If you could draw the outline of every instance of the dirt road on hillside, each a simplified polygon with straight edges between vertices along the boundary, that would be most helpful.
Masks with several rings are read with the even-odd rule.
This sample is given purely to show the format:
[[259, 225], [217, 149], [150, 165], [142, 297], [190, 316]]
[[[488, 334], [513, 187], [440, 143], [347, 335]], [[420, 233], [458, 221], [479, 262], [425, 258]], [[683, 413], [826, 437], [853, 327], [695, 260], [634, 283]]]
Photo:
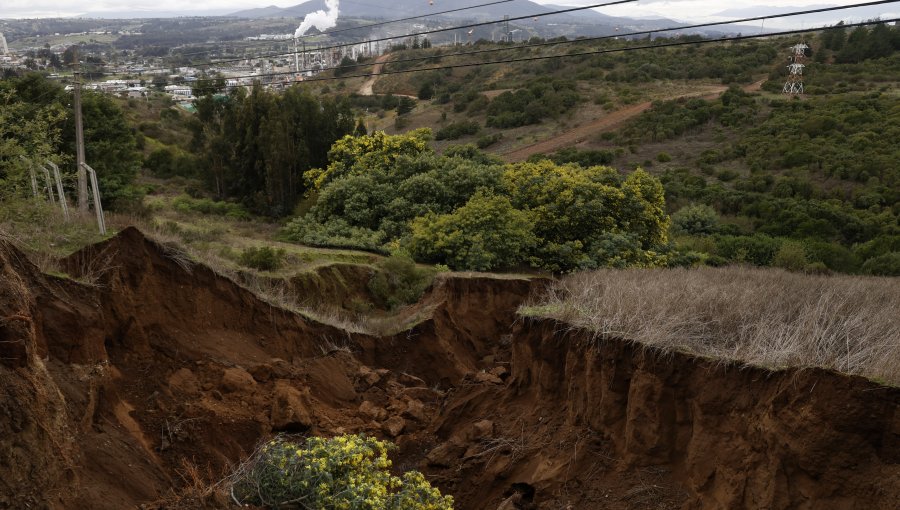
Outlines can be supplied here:
[[[581, 142], [593, 135], [610, 131], [617, 128], [626, 121], [649, 109], [653, 103], [648, 101], [623, 108], [594, 121], [545, 140], [509, 151], [500, 155], [508, 162], [517, 162], [524, 161], [534, 154], [548, 154]], [[702, 99], [715, 99], [729, 88], [725, 86], [714, 86], [701, 91], [669, 97], [668, 100], [698, 97]], [[749, 92], [759, 90], [766, 79], [762, 79], [744, 87], [744, 90]]]
[[373, 87], [378, 78], [381, 73], [385, 63], [389, 60], [391, 54], [385, 54], [375, 58], [375, 64], [372, 71], [372, 74], [360, 88], [358, 94], [364, 96], [374, 96]]

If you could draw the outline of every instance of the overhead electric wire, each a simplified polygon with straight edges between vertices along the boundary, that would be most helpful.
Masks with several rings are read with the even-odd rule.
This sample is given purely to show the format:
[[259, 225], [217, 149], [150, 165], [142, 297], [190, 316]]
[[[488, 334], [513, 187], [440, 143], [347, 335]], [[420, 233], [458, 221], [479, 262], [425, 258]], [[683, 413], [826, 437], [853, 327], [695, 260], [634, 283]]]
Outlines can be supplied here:
[[[836, 6], [730, 20], [631, 32], [627, 33], [562, 41], [556, 41], [498, 48], [426, 56], [394, 60], [384, 64], [401, 63], [430, 60], [440, 58], [500, 52], [541, 47], [574, 44], [665, 32], [673, 32], [713, 26], [725, 25], [819, 13], [900, 2], [900, 0], [879, 0], [843, 6]], [[257, 78], [275, 76], [292, 75], [298, 72], [334, 70], [339, 67], [329, 67], [320, 69], [304, 69], [297, 71], [289, 71], [259, 75], [249, 75], [229, 77], [226, 79]], [[324, 78], [330, 80], [357, 77], [372, 77], [372, 73], [362, 75], [348, 75]], [[372, 62], [340, 66], [342, 69], [372, 66]], [[755, 37], [777, 36], [780, 32], [769, 32]], [[892, 20], [873, 20], [870, 24], [890, 22]], [[704, 42], [714, 41], [718, 42], [729, 40], [722, 38], [705, 40]], [[484, 65], [507, 62], [508, 60], [485, 62]], [[825, 30], [833, 27], [823, 27], [806, 30], [811, 31]], [[429, 68], [409, 70], [411, 72], [443, 68]], [[569, 55], [551, 55], [543, 58], [565, 57]], [[834, 28], [859, 25], [836, 25]], [[211, 81], [222, 78], [208, 78], [201, 80]], [[392, 72], [383, 70], [380, 74], [392, 74]], [[620, 48], [611, 51], [620, 51], [624, 49]], [[652, 47], [664, 47], [659, 44]], [[691, 44], [696, 42], [687, 42]], [[465, 64], [469, 66], [474, 64]], [[310, 79], [305, 81], [314, 81]]]
[[[698, 41], [677, 41], [660, 44], [653, 44], [631, 47], [606, 49], [556, 55], [544, 55], [475, 63], [459, 64], [429, 68], [388, 71], [382, 70], [379, 74], [374, 76], [420, 72], [498, 64], [544, 60], [556, 58], [565, 58], [651, 49], [747, 40], [814, 32], [833, 29], [858, 27], [900, 21], [900, 17], [885, 20], [867, 21], [837, 26], [825, 26], [814, 28], [801, 29], [743, 36], [744, 35], [712, 39], [706, 39]], [[370, 77], [374, 74], [358, 74], [335, 77], [311, 78], [303, 81], [327, 81], [360, 77]]]
[[[386, 65], [431, 60], [437, 58], [441, 58], [503, 52], [542, 47], [567, 45], [645, 35], [650, 35], [665, 32], [673, 32], [692, 29], [749, 22], [818, 13], [900, 2], [900, 0], [879, 0], [846, 6], [837, 6], [785, 13], [751, 17], [725, 21], [703, 23], [699, 24], [639, 31], [610, 35], [581, 38], [563, 41], [554, 41], [496, 48], [459, 52], [392, 60], [384, 63]], [[358, 63], [339, 66], [341, 70], [364, 67], [370, 67], [373, 63]], [[284, 73], [290, 74], [314, 71], [321, 71], [338, 69], [338, 67], [329, 67], [320, 69], [304, 69]]]
[[[450, 65], [415, 69], [393, 70], [383, 70], [377, 74], [359, 74], [314, 78], [310, 78], [298, 83], [303, 83], [319, 81], [331, 81], [355, 78], [368, 78], [374, 76], [423, 72], [501, 64], [546, 60], [551, 59], [585, 56], [674, 47], [740, 41], [800, 34], [823, 31], [898, 22], [900, 18], [893, 18], [882, 20], [872, 20], [854, 23], [816, 27], [749, 35], [742, 35], [711, 39], [666, 42], [661, 44], [651, 44], [639, 46], [631, 46], [623, 48], [612, 48], [554, 55], [543, 55], [482, 62], [454, 64]], [[264, 75], [251, 75], [232, 77], [226, 79], [255, 78], [289, 75], [296, 74], [292, 71], [288, 72], [271, 73]], [[212, 82], [227, 78], [202, 78], [191, 83], [206, 82]], [[252, 84], [239, 86], [252, 87]]]
[[[318, 47], [317, 51], [346, 47], [420, 36], [468, 28], [472, 28], [533, 18], [562, 14], [596, 8], [635, 2], [639, 0], [617, 0], [609, 2], [570, 8], [535, 14], [501, 19], [443, 28], [435, 29], [396, 36], [365, 40], [328, 46]], [[192, 64], [194, 66], [209, 66], [232, 62], [294, 55], [296, 51], [289, 51], [248, 57], [224, 59], [204, 63]]]
[[[479, 4], [432, 13], [421, 15], [378, 22], [362, 25], [333, 30], [328, 30], [319, 34], [299, 36], [305, 38], [321, 35], [328, 35], [367, 28], [382, 26], [391, 24], [437, 16], [479, 8], [512, 2], [517, 0], [498, 0], [496, 1]], [[211, 50], [185, 53], [179, 53], [180, 56], [189, 56], [209, 53]]]

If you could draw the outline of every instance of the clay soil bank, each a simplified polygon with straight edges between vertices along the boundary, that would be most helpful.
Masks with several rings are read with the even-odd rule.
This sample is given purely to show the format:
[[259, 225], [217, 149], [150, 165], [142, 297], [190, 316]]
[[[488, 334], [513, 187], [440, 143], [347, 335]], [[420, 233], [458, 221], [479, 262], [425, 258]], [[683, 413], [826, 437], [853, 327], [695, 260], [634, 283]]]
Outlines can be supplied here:
[[186, 498], [192, 467], [206, 480], [217, 480], [261, 440], [277, 432], [325, 435], [362, 432], [390, 439], [399, 445], [395, 466], [422, 471], [463, 509], [726, 509], [900, 509], [900, 390], [822, 370], [769, 371], [657, 351], [616, 339], [599, 340], [551, 321], [518, 319], [516, 308], [547, 282], [539, 279], [452, 276], [439, 278], [420, 303], [408, 312], [422, 317], [414, 328], [384, 339], [348, 333], [267, 304], [238, 285], [127, 228], [115, 238], [66, 259], [71, 275], [89, 272], [99, 277], [94, 285], [42, 274], [12, 245], [0, 244], [0, 508], [103, 509], [224, 507], [219, 503]]

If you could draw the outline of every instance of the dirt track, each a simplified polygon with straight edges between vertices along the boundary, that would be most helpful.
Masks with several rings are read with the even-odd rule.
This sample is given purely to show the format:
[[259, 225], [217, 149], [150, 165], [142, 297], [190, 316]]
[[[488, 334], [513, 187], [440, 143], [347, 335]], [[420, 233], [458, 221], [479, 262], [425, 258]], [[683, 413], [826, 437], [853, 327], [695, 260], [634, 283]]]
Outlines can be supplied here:
[[[647, 110], [652, 106], [652, 102], [645, 102], [620, 109], [590, 123], [580, 126], [548, 139], [500, 154], [506, 161], [513, 162], [525, 161], [534, 154], [549, 154], [577, 144], [592, 136], [618, 128], [625, 122]], [[702, 91], [674, 96], [668, 99], [692, 98], [714, 99], [726, 91], [728, 87], [722, 86], [708, 88]], [[746, 91], [759, 90], [765, 79], [744, 87]]]
[[129, 229], [112, 239], [64, 261], [72, 275], [100, 271], [96, 286], [40, 274], [13, 246], [0, 243], [0, 508], [108, 509], [135, 508], [232, 508], [222, 501], [185, 499], [185, 462], [199, 466], [202, 478], [216, 480], [261, 439], [277, 432], [324, 435], [360, 432], [392, 439], [400, 448], [394, 465], [422, 470], [432, 482], [455, 497], [460, 510], [528, 509], [799, 508], [894, 510], [900, 506], [900, 390], [822, 370], [767, 371], [671, 353], [667, 355], [616, 339], [597, 340], [549, 321], [516, 319], [515, 309], [546, 281], [466, 275], [443, 277], [409, 313], [423, 317], [413, 329], [385, 338], [350, 334], [266, 304], [234, 283]]
[[391, 56], [389, 53], [378, 56], [375, 60], [375, 64], [372, 70], [372, 74], [363, 84], [358, 91], [359, 95], [366, 96], [374, 95], [373, 89], [374, 85], [382, 71], [386, 61], [387, 62]]

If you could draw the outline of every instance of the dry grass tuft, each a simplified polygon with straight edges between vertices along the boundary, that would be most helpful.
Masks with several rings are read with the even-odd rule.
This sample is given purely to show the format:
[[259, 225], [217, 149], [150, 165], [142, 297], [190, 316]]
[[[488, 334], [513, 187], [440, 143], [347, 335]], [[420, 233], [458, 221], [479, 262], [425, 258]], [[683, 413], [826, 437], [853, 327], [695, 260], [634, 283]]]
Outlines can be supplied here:
[[652, 346], [772, 368], [795, 367], [822, 367], [900, 385], [900, 283], [897, 279], [848, 276], [818, 276], [790, 273], [782, 270], [730, 267], [724, 268], [638, 270], [605, 270], [569, 276], [556, 283], [542, 296], [520, 310], [521, 315], [546, 317], [594, 332], [599, 337], [628, 339]]

